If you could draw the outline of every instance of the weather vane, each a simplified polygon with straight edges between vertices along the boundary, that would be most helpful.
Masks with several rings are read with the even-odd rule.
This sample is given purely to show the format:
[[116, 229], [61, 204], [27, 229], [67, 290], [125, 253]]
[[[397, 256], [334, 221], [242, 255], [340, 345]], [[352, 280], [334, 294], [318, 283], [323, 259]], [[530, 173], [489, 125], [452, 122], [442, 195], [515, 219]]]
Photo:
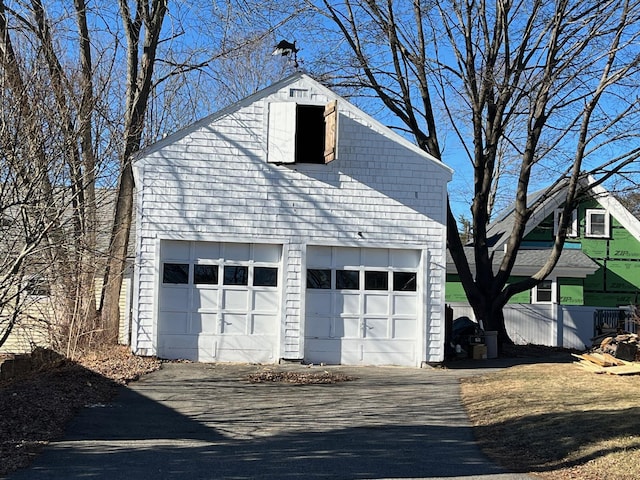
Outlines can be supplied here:
[[272, 55], [276, 55], [287, 56], [292, 55], [294, 66], [297, 69], [299, 65], [297, 59], [297, 53], [299, 50], [296, 46], [296, 40], [292, 43], [285, 40], [281, 40], [274, 48]]

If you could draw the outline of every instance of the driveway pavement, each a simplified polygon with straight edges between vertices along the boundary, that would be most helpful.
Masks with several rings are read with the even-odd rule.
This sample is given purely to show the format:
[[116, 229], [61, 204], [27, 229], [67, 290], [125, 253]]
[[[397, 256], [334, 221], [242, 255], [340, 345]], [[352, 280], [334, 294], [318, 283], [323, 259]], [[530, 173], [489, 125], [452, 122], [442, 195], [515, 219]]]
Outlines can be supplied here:
[[[87, 407], [71, 424], [64, 439], [50, 444], [29, 469], [19, 471], [10, 476], [11, 480], [36, 479], [349, 479], [417, 478], [430, 479], [528, 479], [526, 475], [506, 472], [490, 462], [474, 443], [471, 427], [459, 400], [459, 377], [480, 371], [465, 369], [410, 369], [406, 368], [274, 366], [172, 363], [123, 389], [112, 404]], [[313, 371], [335, 371], [358, 377], [355, 381], [325, 385], [253, 384], [246, 381], [247, 375], [268, 368]]]

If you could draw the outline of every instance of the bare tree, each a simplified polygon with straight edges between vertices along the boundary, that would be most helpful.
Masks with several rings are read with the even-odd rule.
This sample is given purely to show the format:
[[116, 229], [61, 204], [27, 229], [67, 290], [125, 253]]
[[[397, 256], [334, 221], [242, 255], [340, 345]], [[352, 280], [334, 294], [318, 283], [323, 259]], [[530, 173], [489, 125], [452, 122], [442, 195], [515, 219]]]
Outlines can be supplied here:
[[[467, 258], [452, 210], [448, 209], [448, 246], [470, 304], [487, 329], [498, 330], [501, 342], [508, 341], [502, 309], [512, 295], [532, 288], [553, 271], [561, 253], [572, 211], [585, 193], [583, 178], [593, 173], [600, 184], [638, 159], [638, 87], [640, 2], [633, 0], [614, 1], [538, 0], [479, 2], [471, 0], [411, 1], [346, 0], [340, 3], [325, 1], [309, 3], [328, 20], [321, 25], [326, 36], [333, 25], [333, 52], [341, 64], [326, 67], [342, 74], [333, 74], [334, 83], [371, 91], [395, 117], [395, 126], [412, 136], [423, 150], [446, 162], [441, 143], [443, 131], [454, 132], [473, 169], [474, 198], [471, 206], [473, 243], [473, 254]], [[509, 283], [528, 220], [538, 203], [527, 202], [532, 178], [542, 174], [553, 179], [549, 193], [564, 186], [565, 198], [558, 233], [546, 263], [533, 275], [515, 283]], [[502, 261], [495, 265], [486, 235], [502, 159], [518, 159], [511, 169], [514, 179], [515, 220]], [[475, 264], [475, 277], [469, 264]]]
[[[37, 235], [39, 255], [47, 255], [43, 273], [55, 280], [55, 291], [69, 350], [74, 350], [78, 341], [114, 341], [118, 338], [120, 293], [127, 259], [132, 217], [134, 183], [130, 164], [137, 151], [170, 130], [175, 130], [231, 100], [233, 94], [263, 86], [281, 72], [281, 65], [271, 71], [260, 66], [260, 54], [272, 40], [272, 30], [297, 14], [286, 5], [263, 12], [260, 6], [239, 2], [183, 2], [164, 0], [120, 0], [114, 4], [76, 0], [68, 4], [39, 0], [0, 0], [0, 90], [4, 125], [2, 154], [7, 161], [7, 190], [29, 180], [37, 182], [39, 210], [25, 210], [30, 225], [46, 225], [46, 229]], [[113, 212], [104, 213], [108, 203], [102, 188], [116, 191]], [[245, 71], [262, 73], [242, 78], [232, 74], [234, 64]], [[103, 275], [101, 298], [96, 303], [95, 286]], [[259, 20], [259, 29], [250, 24]], [[262, 55], [265, 64], [271, 56]], [[48, 215], [41, 222], [38, 215]]]
[[111, 341], [117, 341], [120, 317], [119, 302], [123, 276], [125, 270], [132, 219], [134, 183], [131, 161], [133, 156], [140, 148], [145, 124], [146, 112], [152, 88], [154, 71], [162, 27], [167, 11], [167, 0], [140, 0], [134, 3], [134, 11], [127, 0], [119, 0], [120, 13], [123, 22], [127, 48], [127, 71], [126, 104], [124, 118], [123, 143], [120, 159], [120, 172], [112, 233], [109, 248], [108, 262], [105, 274], [100, 308], [104, 327]]

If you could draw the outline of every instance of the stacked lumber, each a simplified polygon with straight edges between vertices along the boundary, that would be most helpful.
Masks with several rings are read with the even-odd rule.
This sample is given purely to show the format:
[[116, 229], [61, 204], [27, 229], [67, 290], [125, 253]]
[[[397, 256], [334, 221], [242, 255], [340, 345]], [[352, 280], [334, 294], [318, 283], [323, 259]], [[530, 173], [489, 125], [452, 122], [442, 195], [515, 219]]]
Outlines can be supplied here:
[[579, 359], [578, 365], [587, 370], [596, 373], [604, 373], [618, 375], [629, 375], [640, 374], [640, 361], [640, 340], [637, 334], [619, 331], [611, 329], [604, 329], [602, 334], [592, 338], [593, 346], [591, 352], [580, 354], [573, 354], [573, 356]]
[[613, 336], [608, 336], [601, 341], [599, 349], [604, 353], [608, 353], [624, 360], [631, 361], [635, 361], [638, 356], [638, 349], [639, 343], [637, 334], [624, 333]]
[[633, 362], [620, 359], [608, 353], [602, 353], [593, 351], [589, 353], [577, 354], [571, 354], [580, 360], [576, 364], [588, 371], [595, 373], [605, 373], [615, 375], [633, 375], [640, 374], [640, 362]]

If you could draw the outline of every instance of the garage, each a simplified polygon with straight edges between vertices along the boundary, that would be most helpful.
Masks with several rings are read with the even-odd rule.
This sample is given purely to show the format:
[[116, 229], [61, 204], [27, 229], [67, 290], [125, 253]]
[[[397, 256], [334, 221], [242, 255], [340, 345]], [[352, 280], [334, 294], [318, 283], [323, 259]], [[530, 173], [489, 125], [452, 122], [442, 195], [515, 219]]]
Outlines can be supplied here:
[[421, 320], [419, 302], [421, 286], [420, 282], [421, 250], [311, 246], [307, 248], [305, 311], [305, 360], [315, 363], [385, 365], [416, 365], [420, 354]]
[[167, 240], [161, 242], [160, 255], [160, 277], [158, 309], [158, 355], [163, 358], [211, 362], [215, 361], [240, 362], [273, 362], [277, 359], [282, 280], [281, 273], [282, 245], [238, 243], [175, 241]]

